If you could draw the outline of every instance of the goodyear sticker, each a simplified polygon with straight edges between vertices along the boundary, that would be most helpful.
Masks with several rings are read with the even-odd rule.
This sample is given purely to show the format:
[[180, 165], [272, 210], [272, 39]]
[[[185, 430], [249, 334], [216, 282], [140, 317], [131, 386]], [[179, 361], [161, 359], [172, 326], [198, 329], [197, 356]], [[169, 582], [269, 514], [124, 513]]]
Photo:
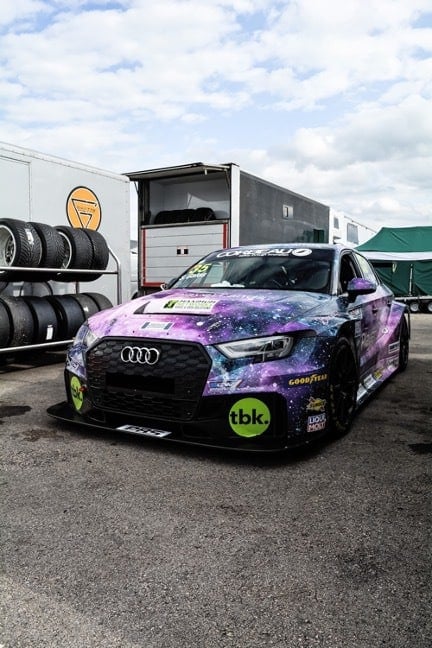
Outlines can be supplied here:
[[291, 378], [288, 383], [289, 386], [297, 386], [313, 384], [313, 383], [318, 382], [324, 381], [328, 379], [328, 374], [324, 373], [325, 374], [317, 374], [315, 373], [310, 375]]
[[238, 435], [245, 438], [249, 438], [258, 436], [264, 433], [268, 428], [271, 422], [271, 414], [269, 409], [265, 403], [260, 400], [255, 398], [247, 397], [236, 402], [231, 408], [229, 415], [229, 424], [232, 430]]
[[73, 375], [70, 381], [70, 392], [72, 400], [74, 406], [77, 411], [81, 410], [83, 405], [84, 395], [84, 389], [78, 377]]

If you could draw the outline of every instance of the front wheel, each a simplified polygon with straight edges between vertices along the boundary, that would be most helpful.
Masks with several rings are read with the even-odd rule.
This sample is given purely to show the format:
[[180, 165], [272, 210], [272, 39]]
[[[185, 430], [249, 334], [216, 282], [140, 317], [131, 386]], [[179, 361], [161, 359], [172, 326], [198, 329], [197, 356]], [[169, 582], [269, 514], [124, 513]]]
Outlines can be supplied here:
[[349, 340], [344, 337], [340, 337], [337, 341], [332, 354], [330, 362], [329, 377], [329, 430], [331, 435], [336, 438], [346, 433], [351, 425], [356, 407], [358, 383], [358, 372], [356, 359], [354, 350]]

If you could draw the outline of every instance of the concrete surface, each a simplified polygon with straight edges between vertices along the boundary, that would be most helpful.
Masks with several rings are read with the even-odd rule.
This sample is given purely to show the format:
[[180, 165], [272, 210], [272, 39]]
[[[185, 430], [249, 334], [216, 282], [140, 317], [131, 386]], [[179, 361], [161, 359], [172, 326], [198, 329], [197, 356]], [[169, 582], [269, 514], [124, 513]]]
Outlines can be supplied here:
[[171, 446], [154, 441], [68, 428], [46, 417], [45, 407], [63, 399], [63, 353], [44, 354], [42, 367], [40, 355], [0, 366], [1, 512], [1, 648], [175, 648], [182, 647], [225, 648], [296, 647], [357, 648], [429, 648], [431, 644], [431, 519], [432, 315], [412, 316], [413, 334], [408, 371], [393, 378], [358, 414], [350, 434], [339, 440], [273, 459]]

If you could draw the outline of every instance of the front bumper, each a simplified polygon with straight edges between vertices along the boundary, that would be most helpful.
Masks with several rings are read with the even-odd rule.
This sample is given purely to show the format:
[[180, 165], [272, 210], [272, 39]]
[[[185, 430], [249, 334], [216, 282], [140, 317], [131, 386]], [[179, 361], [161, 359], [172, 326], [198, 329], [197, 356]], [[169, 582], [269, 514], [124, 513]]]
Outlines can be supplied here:
[[285, 400], [281, 395], [274, 393], [248, 393], [223, 396], [203, 397], [193, 418], [189, 420], [152, 418], [120, 411], [108, 411], [95, 408], [85, 395], [77, 410], [77, 402], [68, 390], [69, 400], [52, 406], [46, 411], [49, 415], [61, 421], [111, 432], [117, 432], [159, 439], [159, 440], [225, 449], [234, 449], [246, 451], [275, 452], [304, 443], [305, 439], [292, 429], [290, 434]]

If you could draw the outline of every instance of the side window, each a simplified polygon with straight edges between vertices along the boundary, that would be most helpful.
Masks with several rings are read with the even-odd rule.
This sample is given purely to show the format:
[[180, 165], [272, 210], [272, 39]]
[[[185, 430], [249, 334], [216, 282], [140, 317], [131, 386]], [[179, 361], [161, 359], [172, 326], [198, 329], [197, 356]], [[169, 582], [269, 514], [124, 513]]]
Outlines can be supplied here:
[[359, 276], [352, 258], [350, 254], [344, 254], [341, 259], [339, 279], [339, 290], [342, 292], [346, 292], [349, 281], [354, 278]]
[[355, 258], [364, 278], [368, 280], [377, 284], [379, 283], [377, 276], [374, 271], [367, 259], [360, 255], [355, 253]]

